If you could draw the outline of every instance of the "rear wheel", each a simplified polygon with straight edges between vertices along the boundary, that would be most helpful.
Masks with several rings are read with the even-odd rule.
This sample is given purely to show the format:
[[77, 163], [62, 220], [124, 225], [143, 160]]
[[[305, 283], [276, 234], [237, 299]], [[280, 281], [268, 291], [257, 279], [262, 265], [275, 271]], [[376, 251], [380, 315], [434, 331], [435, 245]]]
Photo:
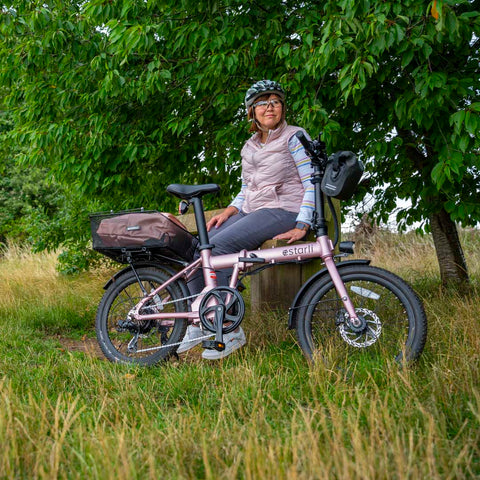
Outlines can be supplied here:
[[395, 359], [401, 363], [413, 361], [420, 355], [425, 345], [427, 330], [426, 318], [422, 303], [408, 284], [392, 273], [376, 267], [352, 265], [338, 270], [362, 325], [355, 326], [350, 323], [348, 315], [330, 277], [326, 276], [322, 277], [307, 290], [299, 307], [296, 329], [299, 343], [305, 355], [312, 360], [327, 354], [335, 356], [342, 354], [352, 356], [356, 353], [361, 354], [369, 353]]
[[[130, 319], [128, 315], [131, 310], [145, 295], [133, 271], [129, 270], [109, 286], [102, 299], [98, 308], [96, 319], [96, 331], [99, 344], [106, 357], [113, 362], [131, 363], [143, 365], [152, 365], [167, 358], [175, 352], [186, 331], [187, 319], [155, 320], [148, 320], [140, 322]], [[186, 300], [182, 298], [182, 291], [178, 284], [173, 283], [159, 292], [153, 299], [144, 306], [141, 313], [150, 314], [154, 313], [183, 312], [188, 311], [188, 305]], [[168, 280], [171, 276], [163, 270], [152, 268], [138, 268], [136, 270], [144, 290], [149, 293]]]

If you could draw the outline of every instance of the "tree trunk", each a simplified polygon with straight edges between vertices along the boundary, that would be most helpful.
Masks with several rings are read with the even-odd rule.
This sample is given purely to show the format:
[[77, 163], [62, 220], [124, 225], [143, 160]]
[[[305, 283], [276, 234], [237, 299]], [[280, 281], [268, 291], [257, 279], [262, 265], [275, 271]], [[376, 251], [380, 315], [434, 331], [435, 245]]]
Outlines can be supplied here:
[[439, 212], [431, 215], [430, 220], [432, 234], [440, 269], [442, 285], [446, 287], [455, 286], [461, 286], [469, 283], [469, 279], [467, 267], [456, 225], [452, 220], [446, 211], [443, 209]]
[[[458, 287], [469, 285], [469, 279], [467, 266], [458, 234], [457, 227], [443, 207], [439, 212], [430, 215], [430, 224], [437, 257], [439, 264], [442, 285], [446, 287]], [[398, 133], [404, 143], [405, 152], [407, 156], [418, 171], [422, 175], [425, 185], [431, 184], [430, 173], [430, 169], [425, 167], [433, 162], [430, 160], [435, 157], [435, 152], [428, 146], [433, 144], [429, 139], [427, 131], [422, 135], [417, 135], [412, 131], [407, 129], [397, 128]], [[439, 196], [431, 199], [434, 204], [444, 204]], [[422, 151], [420, 144], [424, 144], [427, 151], [427, 157]]]

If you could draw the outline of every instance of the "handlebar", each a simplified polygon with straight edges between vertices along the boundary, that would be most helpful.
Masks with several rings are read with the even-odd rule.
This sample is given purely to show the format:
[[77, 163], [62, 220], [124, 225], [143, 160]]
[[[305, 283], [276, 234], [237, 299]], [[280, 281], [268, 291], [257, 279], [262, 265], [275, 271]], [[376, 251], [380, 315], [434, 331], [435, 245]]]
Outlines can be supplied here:
[[309, 141], [305, 135], [302, 131], [296, 132], [296, 136], [304, 148], [306, 153], [310, 158], [312, 160], [312, 164], [316, 164], [324, 168], [328, 160], [328, 157], [326, 151], [326, 147], [325, 143], [321, 139], [321, 133], [317, 140]]

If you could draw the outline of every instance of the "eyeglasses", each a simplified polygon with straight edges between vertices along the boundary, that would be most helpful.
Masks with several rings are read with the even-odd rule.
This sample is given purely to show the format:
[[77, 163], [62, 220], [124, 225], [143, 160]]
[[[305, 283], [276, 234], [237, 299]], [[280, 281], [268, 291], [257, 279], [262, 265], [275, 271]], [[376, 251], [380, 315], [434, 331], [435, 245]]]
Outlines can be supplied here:
[[270, 104], [273, 108], [279, 108], [282, 104], [281, 100], [273, 99], [272, 100], [264, 101], [260, 101], [253, 104], [254, 109], [255, 108], [259, 108], [263, 110], [266, 110]]

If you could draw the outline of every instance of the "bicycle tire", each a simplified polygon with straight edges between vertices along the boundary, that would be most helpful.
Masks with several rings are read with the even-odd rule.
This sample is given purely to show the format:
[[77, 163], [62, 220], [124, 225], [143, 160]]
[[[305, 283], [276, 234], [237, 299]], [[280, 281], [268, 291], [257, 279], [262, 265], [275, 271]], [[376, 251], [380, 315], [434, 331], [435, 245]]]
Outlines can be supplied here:
[[[114, 362], [143, 365], [153, 365], [170, 357], [176, 350], [185, 333], [187, 326], [187, 319], [175, 319], [171, 327], [158, 320], [151, 320], [140, 323], [128, 319], [127, 314], [144, 296], [134, 272], [130, 270], [123, 274], [110, 285], [102, 298], [97, 311], [96, 320], [96, 329], [97, 339], [101, 349], [107, 359]], [[180, 286], [176, 283], [172, 283], [158, 294], [154, 302], [147, 303], [144, 308], [147, 313], [149, 308], [153, 311], [159, 311], [155, 303], [168, 302], [161, 308], [162, 313], [171, 311], [180, 312], [188, 311], [188, 302], [184, 300]], [[168, 273], [159, 268], [136, 268], [137, 275], [149, 293], [171, 277]]]
[[314, 361], [327, 355], [336, 357], [343, 353], [351, 358], [355, 356], [355, 350], [362, 355], [367, 352], [393, 359], [402, 364], [412, 362], [418, 358], [425, 345], [427, 333], [427, 321], [422, 303], [411, 287], [402, 279], [389, 271], [376, 267], [364, 265], [352, 265], [338, 270], [356, 310], [365, 320], [365, 328], [361, 332], [352, 330], [348, 325], [346, 311], [330, 277], [326, 275], [313, 284], [306, 292], [300, 304], [296, 326], [298, 342], [305, 356], [310, 360]]

